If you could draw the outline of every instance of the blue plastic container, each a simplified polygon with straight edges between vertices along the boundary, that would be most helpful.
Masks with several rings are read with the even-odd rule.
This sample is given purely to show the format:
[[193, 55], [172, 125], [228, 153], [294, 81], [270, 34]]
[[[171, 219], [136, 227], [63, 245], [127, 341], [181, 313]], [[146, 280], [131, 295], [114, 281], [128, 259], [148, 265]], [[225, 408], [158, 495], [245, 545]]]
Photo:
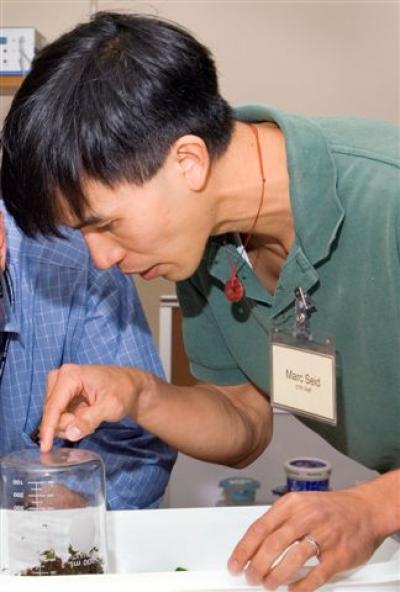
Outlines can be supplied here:
[[229, 505], [252, 505], [255, 501], [256, 491], [260, 486], [260, 482], [256, 480], [249, 478], [232, 477], [220, 481], [219, 486], [223, 488], [226, 503]]
[[332, 467], [330, 463], [322, 459], [311, 457], [300, 457], [288, 460], [284, 465], [287, 481], [287, 491], [325, 491], [329, 490], [329, 483]]

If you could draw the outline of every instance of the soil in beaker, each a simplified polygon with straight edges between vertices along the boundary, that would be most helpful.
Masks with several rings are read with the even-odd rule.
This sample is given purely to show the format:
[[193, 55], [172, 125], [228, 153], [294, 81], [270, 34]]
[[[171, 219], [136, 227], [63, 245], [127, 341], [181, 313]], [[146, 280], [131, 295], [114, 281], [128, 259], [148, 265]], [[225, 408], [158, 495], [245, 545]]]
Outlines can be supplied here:
[[34, 566], [23, 571], [18, 575], [27, 576], [41, 576], [64, 575], [93, 574], [104, 574], [103, 561], [98, 555], [98, 550], [96, 546], [87, 553], [80, 552], [69, 545], [68, 550], [68, 558], [64, 561], [56, 555], [54, 549], [50, 549], [43, 551], [40, 555], [41, 559], [39, 565]]

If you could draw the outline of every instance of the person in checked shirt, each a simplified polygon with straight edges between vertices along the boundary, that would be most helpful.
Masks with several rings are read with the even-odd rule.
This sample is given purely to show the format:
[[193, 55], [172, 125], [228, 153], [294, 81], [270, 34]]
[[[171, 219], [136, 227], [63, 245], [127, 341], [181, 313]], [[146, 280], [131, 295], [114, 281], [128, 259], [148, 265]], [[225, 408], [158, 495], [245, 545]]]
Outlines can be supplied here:
[[[39, 446], [34, 437], [41, 420], [48, 372], [66, 363], [117, 364], [133, 366], [148, 370], [162, 376], [162, 368], [133, 283], [115, 268], [105, 271], [98, 271], [91, 262], [88, 251], [80, 233], [65, 229], [65, 239], [30, 239], [18, 229], [12, 217], [0, 207], [0, 259], [2, 282], [0, 346], [0, 456], [15, 450]], [[109, 509], [129, 509], [157, 507], [162, 499], [176, 456], [175, 451], [155, 436], [127, 418], [116, 424], [103, 423], [95, 433], [73, 446], [92, 450], [102, 457], [106, 471], [107, 505]], [[66, 445], [60, 438], [56, 445]]]

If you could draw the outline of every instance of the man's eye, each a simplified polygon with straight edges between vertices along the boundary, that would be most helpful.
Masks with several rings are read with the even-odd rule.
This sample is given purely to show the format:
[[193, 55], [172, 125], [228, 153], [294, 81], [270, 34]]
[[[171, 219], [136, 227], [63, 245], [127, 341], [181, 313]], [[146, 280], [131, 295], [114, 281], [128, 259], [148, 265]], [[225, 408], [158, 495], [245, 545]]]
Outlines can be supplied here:
[[97, 228], [98, 231], [103, 232], [112, 231], [114, 228], [114, 222], [110, 222]]

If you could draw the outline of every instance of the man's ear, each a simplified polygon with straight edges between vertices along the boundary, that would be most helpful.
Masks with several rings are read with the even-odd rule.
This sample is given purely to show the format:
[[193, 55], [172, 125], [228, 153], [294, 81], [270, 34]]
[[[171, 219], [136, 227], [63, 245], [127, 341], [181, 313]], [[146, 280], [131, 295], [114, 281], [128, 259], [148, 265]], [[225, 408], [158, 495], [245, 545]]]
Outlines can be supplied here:
[[206, 144], [200, 137], [193, 135], [185, 135], [178, 139], [174, 144], [172, 148], [173, 156], [181, 174], [183, 175], [187, 184], [192, 191], [201, 191], [206, 184], [210, 170], [210, 159], [208, 150]]

